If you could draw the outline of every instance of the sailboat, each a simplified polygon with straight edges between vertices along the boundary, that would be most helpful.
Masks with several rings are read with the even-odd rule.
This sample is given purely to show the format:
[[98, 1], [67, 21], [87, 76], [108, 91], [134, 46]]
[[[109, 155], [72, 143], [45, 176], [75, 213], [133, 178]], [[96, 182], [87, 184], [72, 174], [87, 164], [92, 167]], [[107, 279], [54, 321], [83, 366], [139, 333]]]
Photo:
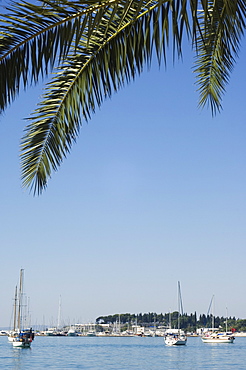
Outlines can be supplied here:
[[[225, 332], [221, 332], [214, 328], [214, 316], [212, 312], [212, 328], [205, 332], [204, 334], [201, 338], [204, 343], [233, 343], [235, 339], [235, 337], [231, 334], [233, 333], [228, 333], [227, 328], [227, 316], [226, 319], [226, 330]], [[213, 295], [211, 300], [208, 312], [208, 316], [209, 315], [210, 309], [214, 300], [214, 295]]]
[[[13, 346], [14, 347], [29, 348], [34, 338], [34, 334], [32, 330], [32, 328], [28, 329], [24, 329], [22, 328], [23, 324], [23, 311], [22, 313], [23, 305], [23, 286], [24, 270], [22, 269], [20, 270], [19, 293], [17, 298], [17, 286], [15, 291], [14, 314], [14, 328], [13, 332], [11, 332], [8, 338], [8, 340], [12, 342]], [[17, 313], [17, 309], [18, 311], [18, 316]]]
[[182, 315], [183, 315], [183, 310], [181, 292], [180, 283], [178, 280], [178, 328], [176, 329], [172, 329], [171, 326], [171, 314], [170, 312], [169, 323], [170, 327], [166, 332], [165, 336], [164, 337], [165, 344], [169, 346], [178, 345], [186, 345], [187, 339], [187, 338], [183, 330], [181, 330], [180, 325], [180, 310]]

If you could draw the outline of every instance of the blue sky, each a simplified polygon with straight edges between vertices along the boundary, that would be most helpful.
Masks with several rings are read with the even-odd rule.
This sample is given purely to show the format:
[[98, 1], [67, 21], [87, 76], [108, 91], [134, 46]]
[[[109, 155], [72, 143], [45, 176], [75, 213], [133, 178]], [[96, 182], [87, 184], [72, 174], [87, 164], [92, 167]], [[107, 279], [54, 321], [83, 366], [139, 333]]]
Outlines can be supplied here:
[[213, 293], [215, 297], [215, 314], [224, 316], [228, 306], [228, 315], [246, 318], [245, 278], [246, 240], [246, 195], [245, 190], [246, 180], [245, 73], [246, 51], [242, 49], [223, 100], [223, 111], [212, 119], [210, 110], [197, 108], [198, 97], [192, 66], [192, 55], [188, 49], [184, 53], [184, 61], [160, 70], [154, 62], [150, 71], [146, 71], [132, 83], [106, 101], [89, 122], [82, 127], [80, 135], [70, 154], [49, 182], [47, 190], [40, 197], [34, 197], [21, 187], [19, 159], [19, 145], [25, 125], [23, 118], [29, 116], [41, 94], [41, 85], [22, 94], [0, 118], [1, 192], [0, 235], [1, 251], [0, 288], [1, 304], [0, 327], [9, 326], [15, 286], [18, 280], [20, 267], [25, 269], [25, 290], [30, 300], [30, 309], [33, 323], [52, 325], [57, 323], [59, 296], [61, 300], [62, 321], [68, 323], [94, 321], [98, 316], [117, 313], [166, 312], [177, 309], [177, 280], [181, 282], [184, 310], [188, 312], [206, 313]]

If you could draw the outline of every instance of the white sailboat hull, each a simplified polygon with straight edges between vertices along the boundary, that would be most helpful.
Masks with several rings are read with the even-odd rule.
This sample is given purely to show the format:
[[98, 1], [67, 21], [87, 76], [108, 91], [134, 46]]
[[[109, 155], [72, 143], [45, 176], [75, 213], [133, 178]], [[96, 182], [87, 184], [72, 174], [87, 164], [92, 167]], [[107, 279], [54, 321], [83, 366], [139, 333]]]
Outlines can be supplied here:
[[167, 339], [169, 340], [165, 340], [165, 344], [168, 346], [179, 345], [186, 345], [187, 340], [175, 339]]
[[201, 338], [204, 343], [233, 343], [235, 338], [233, 336], [225, 335], [216, 335], [211, 336], [204, 336]]
[[184, 335], [167, 335], [164, 337], [164, 341], [167, 346], [180, 345], [186, 345], [187, 341], [187, 337]]
[[29, 341], [21, 341], [17, 340], [19, 341], [14, 341], [12, 342], [13, 346], [13, 347], [28, 348], [31, 346], [31, 342]]

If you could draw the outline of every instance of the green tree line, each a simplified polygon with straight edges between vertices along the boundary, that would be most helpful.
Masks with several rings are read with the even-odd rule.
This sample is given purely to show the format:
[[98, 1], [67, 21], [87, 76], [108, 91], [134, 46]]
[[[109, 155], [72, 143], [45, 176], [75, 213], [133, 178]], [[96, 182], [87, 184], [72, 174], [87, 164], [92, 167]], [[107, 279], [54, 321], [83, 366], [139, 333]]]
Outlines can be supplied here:
[[[171, 318], [171, 327], [178, 327], [178, 313], [179, 312], [175, 311], [171, 313], [162, 313], [158, 314], [153, 312], [145, 313], [140, 313], [136, 314], [126, 313], [116, 314], [105, 316], [99, 316], [96, 320], [96, 324], [113, 324], [120, 321], [123, 326], [124, 324], [131, 325], [139, 325], [148, 327], [153, 326], [161, 326], [168, 327], [170, 324], [170, 316]], [[195, 332], [197, 328], [208, 327], [212, 327], [212, 320], [214, 320], [214, 327], [222, 330], [226, 330], [226, 321], [228, 330], [234, 329], [237, 331], [246, 331], [246, 319], [237, 319], [231, 316], [227, 318], [222, 316], [222, 317], [217, 316], [213, 317], [210, 313], [209, 315], [201, 314], [198, 316], [196, 312], [189, 314], [186, 313], [180, 316], [180, 325], [183, 330], [190, 332]]]

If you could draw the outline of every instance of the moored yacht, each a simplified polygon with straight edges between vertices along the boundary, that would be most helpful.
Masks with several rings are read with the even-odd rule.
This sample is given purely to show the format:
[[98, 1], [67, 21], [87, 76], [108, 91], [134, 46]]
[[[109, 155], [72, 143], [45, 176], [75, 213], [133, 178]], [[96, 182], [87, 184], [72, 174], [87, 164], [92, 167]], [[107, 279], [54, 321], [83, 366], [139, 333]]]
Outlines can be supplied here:
[[186, 345], [187, 340], [187, 336], [185, 335], [184, 331], [180, 329], [180, 312], [181, 312], [183, 316], [183, 309], [181, 293], [180, 282], [178, 282], [178, 328], [176, 329], [172, 329], [171, 326], [171, 312], [170, 315], [169, 321], [170, 328], [166, 332], [164, 337], [164, 341], [166, 345], [170, 346], [177, 345]]
[[[212, 314], [212, 328], [208, 330], [203, 334], [201, 338], [204, 343], [233, 343], [235, 339], [235, 338], [231, 332], [230, 334], [227, 330], [227, 315], [226, 318], [226, 330], [225, 332], [221, 332], [217, 329], [214, 328], [214, 326], [215, 322], [213, 312]], [[208, 312], [208, 315], [213, 302], [214, 305], [214, 295], [213, 295], [211, 300]]]
[[[32, 328], [28, 329], [23, 329], [23, 315], [22, 311], [23, 285], [24, 270], [22, 268], [20, 271], [19, 293], [18, 298], [17, 296], [17, 288], [16, 286], [15, 294], [14, 315], [14, 330], [9, 334], [8, 339], [13, 345], [13, 347], [19, 347], [23, 348], [30, 347], [31, 344], [34, 338], [34, 334], [32, 330]], [[18, 316], [17, 313], [17, 305], [18, 307]], [[16, 318], [17, 320], [17, 325], [16, 322]]]
[[235, 337], [230, 333], [214, 331], [208, 331], [201, 338], [204, 343], [233, 343], [235, 339]]
[[76, 330], [72, 328], [71, 327], [67, 333], [67, 336], [71, 336], [69, 337], [74, 336], [72, 337], [77, 336], [78, 336], [78, 334]]
[[180, 330], [176, 329], [170, 329], [166, 331], [166, 334], [164, 338], [165, 342], [165, 344], [169, 346], [178, 345], [186, 345], [187, 339], [187, 338], [184, 332]]

